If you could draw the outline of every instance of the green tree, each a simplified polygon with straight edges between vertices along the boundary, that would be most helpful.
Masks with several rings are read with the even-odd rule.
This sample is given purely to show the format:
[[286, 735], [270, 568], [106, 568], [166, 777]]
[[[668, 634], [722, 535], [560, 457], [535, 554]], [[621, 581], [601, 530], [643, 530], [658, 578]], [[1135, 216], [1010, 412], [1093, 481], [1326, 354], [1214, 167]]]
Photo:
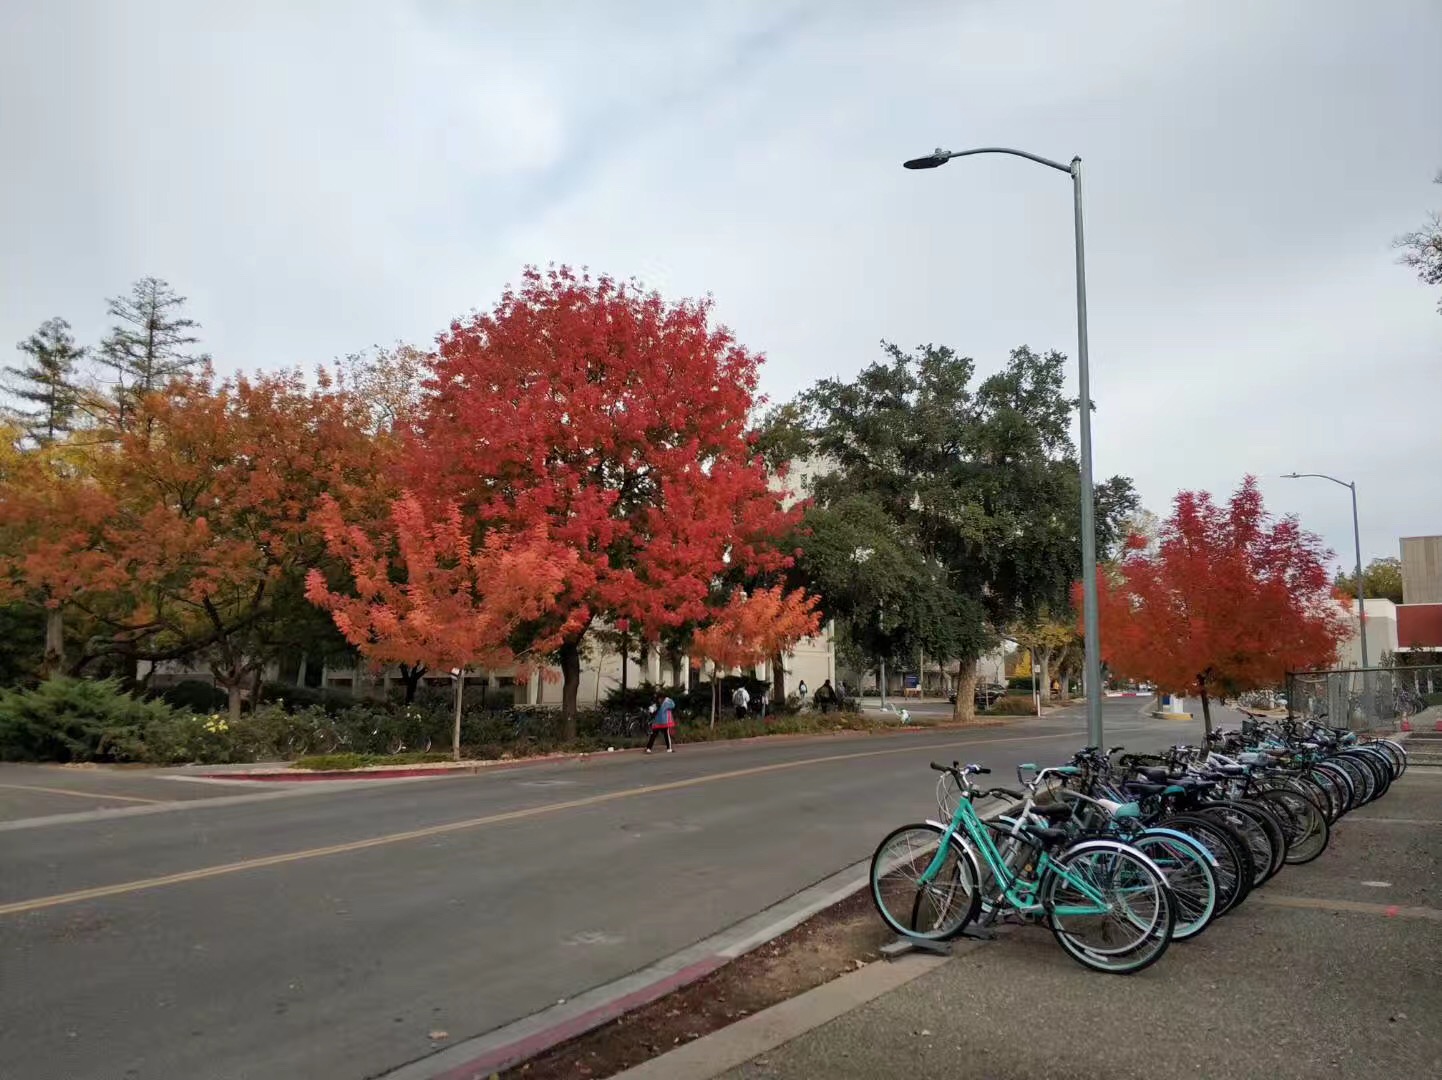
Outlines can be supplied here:
[[[1425, 284], [1433, 286], [1442, 286], [1442, 214], [1434, 212], [1430, 214], [1425, 225], [1421, 228], [1398, 238], [1393, 244], [1401, 251], [1400, 261], [1415, 270], [1420, 280]], [[1435, 183], [1442, 184], [1442, 170], [1434, 179]], [[1438, 309], [1442, 312], [1442, 300], [1439, 300]]]
[[10, 394], [31, 406], [12, 410], [30, 439], [45, 446], [70, 430], [79, 406], [80, 393], [75, 384], [78, 365], [85, 355], [86, 349], [77, 346], [66, 321], [60, 318], [52, 318], [42, 323], [38, 330], [16, 346], [30, 358], [21, 366], [7, 366], [4, 371], [13, 380], [6, 388]]
[[115, 370], [116, 425], [124, 428], [127, 416], [134, 412], [136, 399], [167, 384], [171, 379], [208, 362], [208, 355], [186, 351], [200, 340], [191, 332], [199, 328], [199, 324], [181, 314], [187, 299], [176, 294], [166, 281], [146, 276], [133, 284], [130, 296], [111, 298], [108, 302], [108, 314], [116, 321], [101, 344], [100, 351], [105, 364]]
[[[1400, 559], [1393, 557], [1373, 559], [1363, 570], [1363, 581], [1366, 599], [1387, 599], [1397, 603], [1403, 603], [1402, 569]], [[1335, 581], [1336, 588], [1348, 597], [1356, 598], [1356, 573], [1338, 572]]]
[[[971, 718], [976, 661], [1001, 633], [1047, 610], [1064, 610], [1072, 583], [1080, 576], [1079, 472], [1069, 427], [1076, 403], [1064, 396], [1065, 357], [1053, 351], [1040, 356], [1024, 346], [1013, 351], [1005, 368], [973, 385], [974, 362], [943, 346], [928, 345], [911, 354], [884, 342], [886, 360], [866, 368], [853, 381], [824, 380], [801, 396], [791, 426], [804, 426], [812, 454], [835, 466], [812, 483], [815, 505], [851, 520], [859, 513], [854, 499], [861, 498], [888, 522], [910, 568], [893, 623], [883, 611], [876, 624], [875, 647], [882, 650], [898, 639], [933, 640], [927, 654], [953, 663], [958, 680], [957, 718]], [[1129, 479], [1115, 476], [1096, 487], [1099, 550], [1114, 551], [1138, 502]], [[838, 604], [824, 580], [812, 582], [826, 604]], [[854, 622], [851, 629], [860, 642], [867, 641], [865, 627]], [[807, 556], [824, 531], [814, 525]]]

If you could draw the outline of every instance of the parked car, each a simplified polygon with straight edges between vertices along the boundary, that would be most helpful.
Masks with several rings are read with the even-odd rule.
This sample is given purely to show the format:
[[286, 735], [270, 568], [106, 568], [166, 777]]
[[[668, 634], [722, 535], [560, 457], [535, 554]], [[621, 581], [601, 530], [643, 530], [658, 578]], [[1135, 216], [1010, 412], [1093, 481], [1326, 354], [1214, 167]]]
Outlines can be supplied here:
[[[989, 708], [999, 698], [1007, 694], [1007, 688], [1004, 684], [992, 683], [978, 683], [974, 689], [973, 698], [975, 707], [979, 709]], [[949, 697], [950, 703], [954, 705], [958, 699], [956, 693], [952, 693]]]

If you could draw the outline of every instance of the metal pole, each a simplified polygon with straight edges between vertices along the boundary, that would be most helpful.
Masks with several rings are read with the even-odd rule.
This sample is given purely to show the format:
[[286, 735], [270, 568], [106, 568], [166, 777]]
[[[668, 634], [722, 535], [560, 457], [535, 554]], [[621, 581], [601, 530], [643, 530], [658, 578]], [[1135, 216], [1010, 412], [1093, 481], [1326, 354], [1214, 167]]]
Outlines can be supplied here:
[[883, 712], [887, 709], [886, 689], [886, 666], [884, 658], [879, 665], [880, 691], [880, 707]]
[[1354, 530], [1354, 539], [1356, 554], [1356, 576], [1359, 623], [1359, 638], [1362, 666], [1366, 670], [1369, 664], [1367, 638], [1365, 620], [1362, 557], [1357, 502], [1356, 483], [1347, 484], [1351, 490]]
[[1074, 190], [1074, 207], [1080, 413], [1080, 462], [1081, 518], [1084, 606], [1084, 670], [1088, 744], [1099, 747], [1103, 745], [1101, 662], [1097, 586], [1097, 565], [1092, 450], [1091, 421], [1083, 217], [1082, 162], [1079, 156], [1070, 161]]

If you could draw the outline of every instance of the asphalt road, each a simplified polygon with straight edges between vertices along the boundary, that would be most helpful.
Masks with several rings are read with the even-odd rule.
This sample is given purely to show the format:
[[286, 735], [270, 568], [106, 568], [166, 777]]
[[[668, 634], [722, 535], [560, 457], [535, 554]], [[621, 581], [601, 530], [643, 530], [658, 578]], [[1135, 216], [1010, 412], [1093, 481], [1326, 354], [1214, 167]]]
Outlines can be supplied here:
[[[732, 924], [864, 857], [888, 827], [934, 813], [932, 759], [981, 760], [1008, 784], [1018, 761], [1056, 762], [1085, 740], [1078, 710], [1000, 728], [686, 746], [673, 755], [622, 754], [459, 777], [274, 792], [161, 778], [11, 770], [0, 773], [13, 818], [0, 826], [0, 1078], [33, 1079], [370, 1077], [636, 970]], [[1192, 725], [1145, 720], [1135, 699], [1108, 705], [1109, 741], [1147, 747], [1194, 736]], [[16, 790], [88, 786], [126, 802]], [[28, 799], [35, 814], [15, 819], [14, 798]]]

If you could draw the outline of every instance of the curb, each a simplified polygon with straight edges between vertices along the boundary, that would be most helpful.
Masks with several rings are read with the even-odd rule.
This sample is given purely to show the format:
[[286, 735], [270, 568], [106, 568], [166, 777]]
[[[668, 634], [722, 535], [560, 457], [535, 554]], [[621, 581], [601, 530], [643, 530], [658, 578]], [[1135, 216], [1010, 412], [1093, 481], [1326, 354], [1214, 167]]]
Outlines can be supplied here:
[[1189, 721], [1194, 719], [1194, 715], [1190, 713], [1178, 712], [1170, 712], [1153, 710], [1150, 714], [1154, 719]]
[[541, 1011], [381, 1075], [377, 1080], [483, 1080], [691, 983], [790, 930], [812, 916], [845, 899], [867, 885], [870, 859], [850, 866], [727, 929], [625, 977], [597, 987]]

